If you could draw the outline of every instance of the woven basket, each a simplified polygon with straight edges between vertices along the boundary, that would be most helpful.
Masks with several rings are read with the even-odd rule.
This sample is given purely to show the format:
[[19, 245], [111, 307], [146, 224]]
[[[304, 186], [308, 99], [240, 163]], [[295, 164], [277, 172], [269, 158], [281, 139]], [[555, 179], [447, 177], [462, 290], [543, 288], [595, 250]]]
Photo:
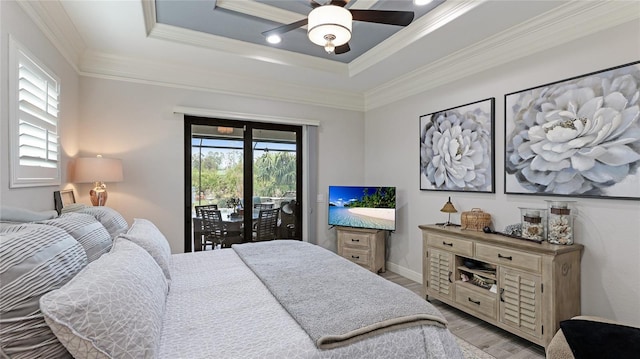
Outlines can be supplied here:
[[470, 211], [462, 212], [461, 221], [461, 229], [466, 229], [478, 231], [483, 231], [484, 226], [490, 226], [491, 222], [491, 214], [484, 212], [479, 208], [474, 208]]

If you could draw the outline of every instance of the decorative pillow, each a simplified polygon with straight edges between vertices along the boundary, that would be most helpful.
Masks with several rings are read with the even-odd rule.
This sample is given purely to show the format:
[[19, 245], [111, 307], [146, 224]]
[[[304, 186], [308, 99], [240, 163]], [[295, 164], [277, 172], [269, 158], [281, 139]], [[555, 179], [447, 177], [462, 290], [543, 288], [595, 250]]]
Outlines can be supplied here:
[[103, 206], [79, 206], [72, 209], [76, 212], [89, 214], [95, 217], [107, 230], [113, 239], [122, 233], [126, 232], [128, 228], [128, 224], [121, 214], [112, 208]]
[[50, 291], [60, 288], [87, 265], [87, 257], [81, 245], [72, 237], [62, 229], [42, 224], [22, 224], [11, 226], [2, 226], [0, 236], [0, 334], [0, 352], [12, 358], [63, 358], [71, 356], [46, 324], [39, 307], [40, 297]]
[[85, 204], [75, 203], [65, 205], [61, 210], [61, 213], [64, 213], [75, 212], [87, 207]]
[[88, 261], [92, 262], [111, 249], [112, 239], [105, 227], [92, 216], [87, 214], [79, 213], [66, 213], [55, 219], [38, 222], [45, 224], [54, 226], [63, 229], [78, 241], [86, 251]]
[[171, 261], [171, 250], [168, 242], [166, 238], [152, 222], [146, 219], [136, 218], [127, 233], [122, 235], [121, 236], [137, 244], [146, 250], [156, 261], [162, 270], [167, 280], [171, 279], [170, 271]]
[[40, 300], [40, 307], [47, 323], [58, 338], [75, 358], [153, 358], [157, 356], [168, 288], [166, 280], [157, 264], [147, 252], [136, 244], [121, 238], [117, 238], [110, 253], [91, 263], [67, 284], [61, 288], [44, 295]]

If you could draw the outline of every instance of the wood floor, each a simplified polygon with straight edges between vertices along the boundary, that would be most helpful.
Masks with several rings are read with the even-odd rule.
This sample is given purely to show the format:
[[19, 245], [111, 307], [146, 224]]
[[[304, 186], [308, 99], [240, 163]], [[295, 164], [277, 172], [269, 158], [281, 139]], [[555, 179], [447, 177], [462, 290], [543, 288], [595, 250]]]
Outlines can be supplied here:
[[[486, 323], [461, 311], [451, 307], [436, 300], [432, 300], [431, 303], [440, 310], [449, 323], [449, 329], [453, 334], [498, 359], [536, 359], [545, 358], [544, 348], [534, 344], [492, 325]], [[413, 291], [421, 296], [421, 284], [389, 271], [379, 274], [383, 277]]]

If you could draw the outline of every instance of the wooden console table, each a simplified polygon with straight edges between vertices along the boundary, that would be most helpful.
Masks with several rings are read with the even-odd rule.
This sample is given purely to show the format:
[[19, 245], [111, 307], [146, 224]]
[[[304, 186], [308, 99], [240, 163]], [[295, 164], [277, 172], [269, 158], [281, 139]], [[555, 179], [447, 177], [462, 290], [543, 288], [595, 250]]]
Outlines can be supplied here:
[[[580, 294], [580, 262], [583, 246], [579, 244], [567, 245], [555, 245], [545, 242], [539, 243], [493, 234], [432, 225], [420, 225], [423, 237], [423, 293], [426, 299], [434, 298], [539, 345], [546, 347], [559, 328], [559, 322], [580, 314], [581, 309]], [[463, 277], [470, 279], [464, 282]]]

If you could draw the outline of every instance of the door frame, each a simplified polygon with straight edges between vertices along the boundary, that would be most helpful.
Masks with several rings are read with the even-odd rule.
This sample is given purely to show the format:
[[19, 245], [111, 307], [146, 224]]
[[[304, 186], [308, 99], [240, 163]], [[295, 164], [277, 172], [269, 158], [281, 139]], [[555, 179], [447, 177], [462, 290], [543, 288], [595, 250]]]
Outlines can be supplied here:
[[[243, 148], [243, 195], [244, 203], [252, 206], [253, 188], [253, 129], [259, 129], [296, 132], [296, 199], [299, 210], [295, 220], [295, 227], [302, 229], [304, 211], [302, 211], [303, 203], [303, 126], [291, 124], [259, 122], [248, 120], [234, 120], [196, 116], [184, 114], [184, 226], [185, 230], [184, 251], [189, 252], [193, 251], [192, 242], [192, 222], [191, 197], [192, 193], [191, 186], [192, 179], [191, 175], [192, 125], [201, 125], [214, 127], [225, 126], [244, 129]], [[251, 217], [247, 217], [244, 224], [246, 228], [251, 228], [252, 222]], [[245, 231], [244, 240], [249, 241], [251, 237], [250, 231]], [[303, 238], [301, 229], [299, 237]]]

